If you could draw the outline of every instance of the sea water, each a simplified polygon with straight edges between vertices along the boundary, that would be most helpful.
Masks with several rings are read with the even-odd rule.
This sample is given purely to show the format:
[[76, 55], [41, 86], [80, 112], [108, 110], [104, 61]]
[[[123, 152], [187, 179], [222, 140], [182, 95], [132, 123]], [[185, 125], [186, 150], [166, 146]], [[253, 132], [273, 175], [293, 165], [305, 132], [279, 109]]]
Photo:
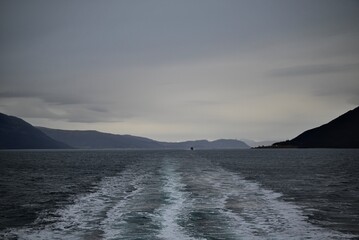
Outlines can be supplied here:
[[0, 239], [205, 239], [359, 239], [359, 150], [320, 149], [288, 150], [257, 149], [253, 150], [162, 151], [107, 150], [89, 151], [72, 150], [68, 151], [0, 151]]

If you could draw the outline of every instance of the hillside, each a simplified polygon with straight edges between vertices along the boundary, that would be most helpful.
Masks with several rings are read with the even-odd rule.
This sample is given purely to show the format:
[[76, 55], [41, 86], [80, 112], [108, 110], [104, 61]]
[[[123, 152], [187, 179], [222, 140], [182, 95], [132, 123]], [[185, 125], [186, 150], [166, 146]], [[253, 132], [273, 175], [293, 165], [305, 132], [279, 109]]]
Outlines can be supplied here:
[[295, 138], [291, 140], [283, 142], [279, 142], [272, 145], [274, 147], [284, 147], [307, 148], [359, 148], [359, 106], [358, 108], [353, 109], [333, 120], [328, 123], [321, 126], [304, 132]]
[[203, 140], [176, 142], [161, 142], [142, 137], [127, 135], [122, 135], [106, 133], [90, 130], [85, 131], [79, 130], [66, 130], [52, 129], [41, 127], [35, 127], [20, 118], [6, 115], [0, 113], [0, 149], [64, 149], [68, 148], [89, 149], [176, 149], [188, 149], [192, 148], [197, 149], [245, 149], [250, 148], [247, 144], [239, 140], [223, 139], [213, 141]]
[[70, 148], [69, 146], [63, 143], [54, 140], [49, 137], [39, 130], [23, 120], [14, 116], [10, 116], [0, 113], [0, 149], [59, 149]]
[[64, 130], [53, 129], [38, 127], [39, 129], [52, 138], [65, 143], [75, 148], [88, 149], [107, 149], [111, 148], [134, 149], [189, 149], [192, 147], [195, 149], [244, 149], [250, 147], [241, 141], [235, 140], [228, 140], [224, 139], [213, 141], [202, 140], [179, 142], [161, 142], [146, 138], [128, 135], [121, 135], [106, 133], [95, 131]]
[[255, 148], [263, 146], [268, 146], [273, 144], [277, 142], [278, 142], [278, 140], [276, 141], [271, 140], [263, 141], [255, 141], [248, 139], [239, 139], [248, 145], [249, 146]]
[[178, 142], [172, 143], [162, 142], [162, 144], [165, 148], [178, 149], [189, 149], [192, 147], [195, 149], [247, 149], [251, 147], [247, 145], [247, 144], [243, 142], [238, 140], [226, 139], [221, 139], [213, 141], [203, 140], [198, 140], [190, 141]]
[[75, 130], [65, 130], [53, 129], [38, 127], [41, 131], [52, 138], [65, 143], [75, 148], [88, 149], [108, 149], [112, 148], [141, 149], [158, 149], [163, 147], [159, 143], [153, 140], [146, 138], [128, 135], [119, 135], [89, 130], [85, 131]]

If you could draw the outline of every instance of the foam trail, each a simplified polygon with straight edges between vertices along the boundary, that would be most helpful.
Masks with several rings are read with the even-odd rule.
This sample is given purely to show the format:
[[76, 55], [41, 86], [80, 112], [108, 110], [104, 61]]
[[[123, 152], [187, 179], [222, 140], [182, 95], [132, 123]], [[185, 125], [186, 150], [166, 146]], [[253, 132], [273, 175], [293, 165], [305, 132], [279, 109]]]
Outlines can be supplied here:
[[184, 230], [178, 223], [181, 217], [181, 214], [186, 206], [185, 205], [187, 198], [186, 194], [182, 190], [185, 185], [181, 183], [181, 178], [178, 172], [174, 162], [169, 159], [165, 159], [162, 164], [164, 164], [162, 173], [165, 183], [163, 187], [164, 192], [167, 196], [167, 200], [165, 205], [159, 210], [160, 217], [162, 220], [162, 228], [158, 236], [162, 239], [185, 240], [191, 240], [195, 239], [187, 234]]
[[[200, 159], [200, 161], [193, 163], [188, 169], [189, 163], [184, 163], [181, 170], [184, 175], [183, 181], [187, 186], [186, 188], [189, 193], [191, 203], [186, 210], [188, 217], [186, 224], [189, 232], [197, 238], [210, 239], [252, 239], [256, 237], [249, 229], [241, 227], [241, 231], [237, 231], [237, 227], [232, 224], [234, 220], [233, 216], [230, 216], [225, 209], [228, 188], [233, 183], [227, 183], [223, 185], [221, 182], [223, 177], [223, 173], [217, 173], [218, 169], [209, 162], [205, 160]], [[235, 221], [244, 221], [241, 217], [236, 215]]]
[[144, 187], [139, 184], [143, 178], [140, 175], [132, 185], [131, 189], [126, 190], [128, 194], [120, 201], [117, 201], [116, 204], [111, 207], [106, 213], [106, 217], [102, 220], [100, 224], [103, 231], [102, 237], [105, 239], [117, 239], [122, 238], [123, 233], [123, 229], [121, 225], [123, 222], [124, 215], [131, 210], [127, 207], [129, 203], [131, 203], [137, 194], [140, 194]]
[[[78, 196], [75, 200], [73, 204], [67, 206], [57, 211], [54, 218], [47, 217], [46, 221], [54, 221], [54, 223], [41, 228], [32, 227], [19, 229], [13, 229], [9, 235], [18, 237], [16, 239], [60, 239], [102, 239], [105, 232], [104, 227], [102, 223], [105, 218], [107, 218], [106, 213], [116, 204], [128, 201], [137, 190], [136, 186], [143, 176], [146, 176], [143, 173], [137, 172], [132, 168], [128, 168], [118, 176], [110, 177], [106, 177], [99, 183], [94, 192]], [[43, 221], [41, 218], [37, 221]]]
[[[58, 210], [54, 217], [46, 216], [45, 222], [54, 221], [49, 225], [35, 224], [19, 229], [12, 229], [6, 236], [10, 239], [104, 239], [112, 240], [119, 239], [127, 240], [136, 239], [179, 239], [183, 240], [206, 239], [224, 239], [228, 240], [247, 239], [350, 239], [354, 236], [319, 227], [308, 222], [300, 207], [292, 203], [281, 200], [280, 194], [264, 188], [255, 182], [244, 179], [239, 173], [230, 171], [207, 159], [199, 158], [195, 156], [184, 158], [172, 156], [140, 162], [136, 165], [131, 165], [118, 175], [104, 178], [91, 193], [77, 196], [74, 203]], [[40, 217], [39, 222], [45, 220]]]
[[127, 239], [125, 240], [134, 239], [142, 239], [149, 238], [154, 239], [154, 235], [157, 233], [158, 225], [154, 220], [155, 216], [154, 212], [158, 207], [160, 205], [161, 195], [158, 191], [159, 188], [157, 179], [154, 177], [152, 168], [152, 174], [147, 174], [141, 178], [141, 180], [135, 186], [136, 190], [126, 196], [126, 200], [118, 202], [106, 213], [106, 218], [101, 223], [104, 233], [103, 235], [104, 239]]
[[254, 239], [261, 239], [265, 238], [274, 239], [348, 239], [352, 236], [319, 227], [307, 222], [300, 208], [294, 204], [279, 199], [281, 194], [263, 188], [257, 183], [243, 179], [240, 175], [226, 170], [218, 166], [213, 166], [207, 171], [202, 171], [202, 180], [197, 184], [201, 184], [205, 188], [211, 188], [213, 195], [211, 203], [217, 202], [217, 207], [221, 209], [221, 213], [225, 216], [226, 222], [229, 231], [232, 232], [233, 239], [247, 238]]

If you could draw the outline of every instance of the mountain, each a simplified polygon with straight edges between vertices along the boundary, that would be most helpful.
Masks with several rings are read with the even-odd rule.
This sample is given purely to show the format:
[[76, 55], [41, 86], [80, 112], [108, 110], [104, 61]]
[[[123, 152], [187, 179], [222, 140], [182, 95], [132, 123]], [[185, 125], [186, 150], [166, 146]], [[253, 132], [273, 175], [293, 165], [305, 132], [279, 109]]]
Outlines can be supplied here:
[[128, 135], [119, 135], [107, 133], [100, 132], [91, 130], [82, 131], [78, 130], [63, 130], [46, 128], [42, 127], [37, 127], [41, 131], [52, 138], [65, 143], [75, 148], [88, 149], [103, 149], [116, 148], [139, 149], [156, 149], [163, 148], [159, 142], [146, 138]]
[[70, 148], [69, 146], [63, 143], [54, 140], [49, 137], [42, 132], [25, 121], [19, 118], [12, 116], [10, 116], [0, 113], [0, 149], [61, 149]]
[[127, 135], [120, 135], [100, 132], [90, 130], [86, 131], [72, 130], [63, 130], [40, 127], [35, 127], [23, 120], [14, 116], [10, 116], [0, 113], [0, 149], [65, 149], [69, 148], [90, 149], [108, 149], [112, 148], [131, 149], [189, 149], [193, 147], [195, 149], [244, 149], [250, 147], [243, 142], [236, 140], [222, 139], [214, 141], [201, 140], [170, 143], [171, 142], [161, 142], [142, 137]]
[[189, 141], [170, 143], [162, 142], [162, 144], [165, 148], [176, 149], [189, 149], [192, 147], [195, 149], [247, 149], [251, 147], [247, 145], [247, 144], [241, 141], [232, 139], [220, 139], [215, 141], [201, 140]]
[[106, 133], [95, 131], [62, 130], [39, 127], [37, 128], [52, 138], [65, 143], [75, 148], [90, 149], [122, 148], [126, 149], [189, 149], [192, 147], [196, 149], [240, 149], [249, 148], [249, 146], [242, 142], [237, 140], [217, 140], [212, 142], [205, 140], [178, 142], [161, 142], [146, 138], [128, 135], [121, 135]]
[[272, 140], [264, 141], [255, 141], [248, 139], [243, 139], [239, 140], [247, 144], [248, 146], [256, 148], [257, 147], [263, 146], [267, 146], [272, 145], [272, 144], [277, 142], [279, 140], [275, 141], [270, 141]]
[[272, 145], [274, 147], [285, 147], [308, 148], [359, 148], [359, 106], [358, 108], [353, 109], [333, 120], [328, 123], [321, 126], [304, 132], [295, 138], [284, 142], [279, 142]]

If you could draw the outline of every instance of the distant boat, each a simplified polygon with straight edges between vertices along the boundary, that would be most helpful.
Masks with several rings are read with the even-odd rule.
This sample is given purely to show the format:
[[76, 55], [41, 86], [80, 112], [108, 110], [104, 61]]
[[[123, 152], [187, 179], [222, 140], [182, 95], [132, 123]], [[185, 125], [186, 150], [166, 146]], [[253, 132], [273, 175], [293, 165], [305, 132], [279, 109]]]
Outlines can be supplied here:
[[190, 147], [190, 150], [193, 151], [194, 149], [194, 147]]

